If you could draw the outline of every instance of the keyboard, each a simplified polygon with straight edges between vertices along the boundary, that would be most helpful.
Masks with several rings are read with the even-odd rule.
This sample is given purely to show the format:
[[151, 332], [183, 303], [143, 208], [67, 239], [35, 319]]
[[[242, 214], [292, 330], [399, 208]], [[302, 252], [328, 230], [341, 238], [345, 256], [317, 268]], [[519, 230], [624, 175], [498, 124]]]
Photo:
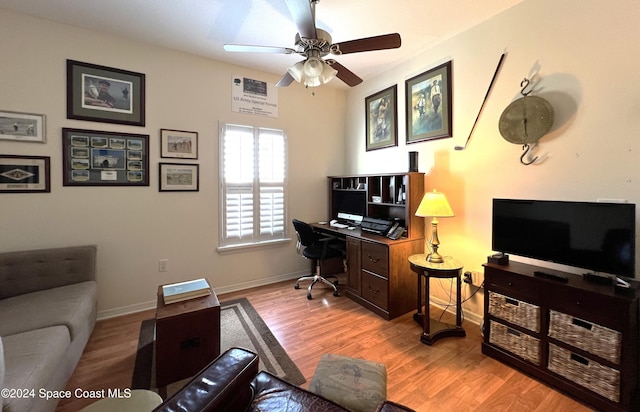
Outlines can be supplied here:
[[346, 228], [349, 226], [345, 224], [342, 224], [337, 222], [335, 223], [330, 223], [331, 228], [332, 227], [341, 228]]

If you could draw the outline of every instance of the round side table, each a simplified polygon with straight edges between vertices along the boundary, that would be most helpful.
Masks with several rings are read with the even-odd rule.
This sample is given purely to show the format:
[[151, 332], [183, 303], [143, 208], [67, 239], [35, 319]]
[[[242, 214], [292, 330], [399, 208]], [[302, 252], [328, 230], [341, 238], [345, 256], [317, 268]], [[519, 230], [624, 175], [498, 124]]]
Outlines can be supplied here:
[[[429, 262], [425, 254], [410, 255], [408, 259], [411, 269], [418, 274], [417, 313], [414, 314], [414, 319], [423, 326], [423, 332], [420, 340], [427, 345], [431, 345], [438, 339], [445, 337], [463, 337], [467, 335], [462, 326], [461, 277], [463, 265], [461, 261], [450, 257], [444, 257], [444, 262], [440, 263]], [[430, 278], [456, 278], [456, 324], [452, 325], [430, 318], [429, 292], [430, 284]], [[424, 284], [425, 314], [422, 313], [422, 305], [423, 279], [424, 277]]]

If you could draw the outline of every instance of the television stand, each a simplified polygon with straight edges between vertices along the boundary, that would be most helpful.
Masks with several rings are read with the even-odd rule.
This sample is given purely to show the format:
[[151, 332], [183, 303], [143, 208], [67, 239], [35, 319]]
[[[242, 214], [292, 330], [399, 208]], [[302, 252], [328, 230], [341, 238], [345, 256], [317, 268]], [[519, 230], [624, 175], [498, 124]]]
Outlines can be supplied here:
[[[606, 411], [623, 411], [640, 410], [640, 361], [638, 319], [640, 288], [640, 282], [630, 280], [623, 295], [615, 285], [595, 283], [582, 276], [512, 261], [507, 265], [485, 264], [485, 330], [482, 352], [522, 371], [599, 410]], [[554, 282], [535, 274], [542, 271], [567, 278], [567, 282]]]

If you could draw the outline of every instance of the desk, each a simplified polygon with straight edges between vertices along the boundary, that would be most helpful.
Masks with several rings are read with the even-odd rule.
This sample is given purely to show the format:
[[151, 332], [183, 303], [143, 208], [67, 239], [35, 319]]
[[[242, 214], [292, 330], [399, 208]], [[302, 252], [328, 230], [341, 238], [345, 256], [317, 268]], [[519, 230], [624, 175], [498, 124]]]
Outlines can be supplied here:
[[352, 229], [332, 227], [328, 224], [315, 223], [311, 225], [315, 230], [345, 239], [347, 251], [347, 284], [345, 290], [345, 295], [388, 321], [414, 309], [413, 303], [416, 298], [416, 291], [410, 270], [406, 263], [409, 256], [424, 250], [424, 238], [409, 239], [405, 238], [394, 240], [356, 228]]
[[[420, 340], [427, 345], [431, 345], [439, 338], [452, 336], [461, 337], [467, 336], [464, 330], [461, 326], [462, 322], [461, 291], [461, 271], [464, 265], [459, 260], [445, 256], [443, 263], [434, 263], [426, 261], [427, 255], [423, 254], [415, 254], [408, 257], [411, 269], [418, 274], [417, 313], [414, 314], [414, 319], [423, 326], [423, 333]], [[456, 278], [457, 287], [456, 290], [456, 325], [447, 324], [430, 318], [429, 292], [430, 284], [430, 278]], [[425, 314], [422, 314], [422, 290], [423, 276], [424, 282]]]

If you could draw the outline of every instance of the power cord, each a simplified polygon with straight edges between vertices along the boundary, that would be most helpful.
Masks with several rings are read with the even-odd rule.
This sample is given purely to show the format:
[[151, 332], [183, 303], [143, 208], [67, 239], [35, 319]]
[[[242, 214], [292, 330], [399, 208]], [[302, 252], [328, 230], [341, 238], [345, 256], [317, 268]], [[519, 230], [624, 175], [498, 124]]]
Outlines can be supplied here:
[[[453, 283], [454, 279], [452, 277], [449, 281], [450, 285], [448, 290], [442, 286], [442, 282], [440, 282], [440, 286], [443, 291], [449, 298], [449, 302], [445, 304], [441, 313], [437, 321], [442, 321], [442, 318], [449, 308], [453, 306]], [[473, 298], [484, 286], [484, 279], [480, 286], [478, 286], [474, 292], [469, 296], [461, 300], [461, 306], [466, 302]], [[461, 311], [461, 323], [464, 323], [464, 311]]]

